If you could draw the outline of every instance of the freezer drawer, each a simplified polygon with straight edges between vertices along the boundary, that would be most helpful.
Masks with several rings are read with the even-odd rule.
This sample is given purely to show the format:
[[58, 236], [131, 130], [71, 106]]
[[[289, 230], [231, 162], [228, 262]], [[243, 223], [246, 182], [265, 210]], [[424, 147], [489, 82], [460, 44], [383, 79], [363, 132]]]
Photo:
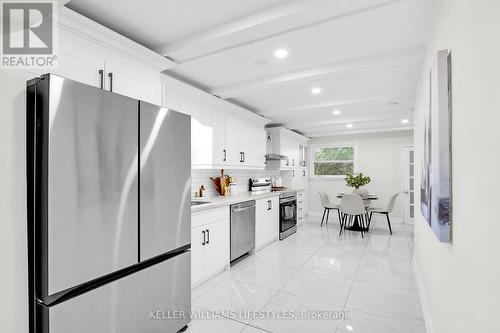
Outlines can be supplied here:
[[144, 270], [59, 304], [48, 308], [48, 327], [51, 333], [136, 333], [140, 332], [149, 333], [174, 333], [190, 322], [189, 313], [191, 305], [190, 278], [190, 252], [188, 251]]
[[43, 141], [47, 143], [42, 159], [47, 158], [47, 164], [42, 163], [43, 178], [48, 177], [43, 190], [41, 205], [48, 207], [46, 224], [47, 236], [42, 236], [46, 253], [45, 266], [40, 272], [44, 290], [38, 297], [45, 298], [44, 293], [52, 294], [137, 263], [138, 253], [137, 237], [138, 189], [137, 181], [138, 161], [138, 101], [53, 75], [47, 75], [38, 84], [37, 97], [43, 100], [36, 112], [42, 125]]
[[140, 257], [142, 261], [190, 244], [191, 213], [190, 202], [191, 180], [191, 153], [190, 116], [143, 102], [140, 102], [140, 214]]

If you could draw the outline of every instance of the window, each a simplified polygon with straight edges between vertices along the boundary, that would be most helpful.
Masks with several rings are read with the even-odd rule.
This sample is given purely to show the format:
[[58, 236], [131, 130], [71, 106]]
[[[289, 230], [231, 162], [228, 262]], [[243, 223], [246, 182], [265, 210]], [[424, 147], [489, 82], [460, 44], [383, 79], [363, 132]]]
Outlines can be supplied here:
[[312, 177], [322, 177], [343, 178], [346, 174], [353, 173], [356, 168], [356, 145], [323, 145], [321, 146], [312, 147], [312, 151], [313, 173]]

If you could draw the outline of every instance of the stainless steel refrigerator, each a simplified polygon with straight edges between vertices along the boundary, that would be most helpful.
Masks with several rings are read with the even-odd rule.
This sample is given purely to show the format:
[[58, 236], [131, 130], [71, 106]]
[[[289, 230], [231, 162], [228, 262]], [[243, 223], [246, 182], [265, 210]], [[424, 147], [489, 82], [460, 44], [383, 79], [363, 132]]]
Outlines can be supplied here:
[[176, 332], [188, 324], [191, 298], [190, 291], [190, 119], [187, 115], [53, 75], [48, 73], [27, 83], [27, 178], [30, 333], [99, 333]]

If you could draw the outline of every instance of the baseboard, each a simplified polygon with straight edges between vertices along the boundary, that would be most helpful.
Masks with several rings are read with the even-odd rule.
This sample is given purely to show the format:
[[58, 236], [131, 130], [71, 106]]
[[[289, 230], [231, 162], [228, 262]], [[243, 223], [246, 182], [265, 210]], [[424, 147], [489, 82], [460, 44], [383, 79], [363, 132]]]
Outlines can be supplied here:
[[423, 279], [420, 270], [416, 261], [415, 257], [412, 258], [412, 264], [416, 280], [419, 293], [422, 310], [423, 315], [427, 333], [434, 333], [433, 325], [432, 322], [432, 318], [430, 314], [430, 311], [424, 288]]

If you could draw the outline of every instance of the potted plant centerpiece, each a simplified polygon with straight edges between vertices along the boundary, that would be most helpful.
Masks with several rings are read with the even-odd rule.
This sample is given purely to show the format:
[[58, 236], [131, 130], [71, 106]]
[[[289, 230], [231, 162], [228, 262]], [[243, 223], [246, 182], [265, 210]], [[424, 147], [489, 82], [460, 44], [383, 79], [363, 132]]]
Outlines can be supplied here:
[[359, 173], [355, 174], [348, 174], [345, 179], [347, 187], [352, 187], [354, 188], [352, 192], [352, 193], [360, 195], [363, 199], [369, 198], [368, 197], [369, 191], [362, 187], [369, 183], [370, 183], [371, 179], [370, 177], [363, 175], [363, 173]]

